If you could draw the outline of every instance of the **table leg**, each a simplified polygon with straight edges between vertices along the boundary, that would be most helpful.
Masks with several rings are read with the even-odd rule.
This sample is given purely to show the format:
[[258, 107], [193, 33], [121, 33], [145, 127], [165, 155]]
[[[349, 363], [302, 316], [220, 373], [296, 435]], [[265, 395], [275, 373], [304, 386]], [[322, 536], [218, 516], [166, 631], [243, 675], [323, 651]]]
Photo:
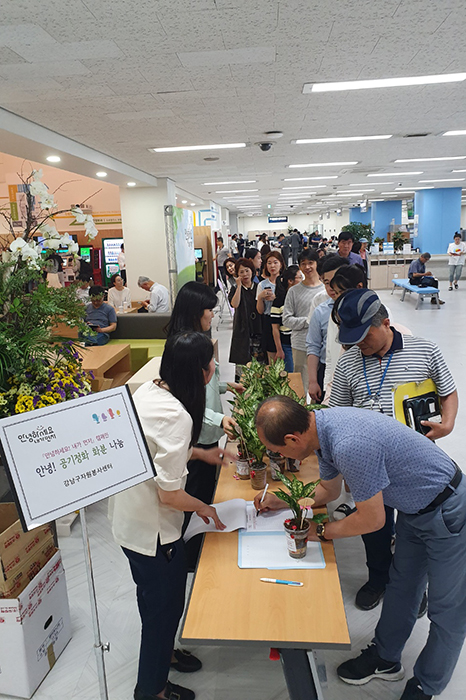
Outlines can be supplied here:
[[318, 700], [318, 695], [316, 685], [317, 679], [314, 679], [308, 657], [308, 651], [301, 649], [279, 649], [284, 674], [287, 685], [290, 700]]
[[402, 293], [401, 300], [403, 302], [405, 298], [406, 292], [406, 288], [404, 288]]
[[415, 309], [416, 311], [419, 307], [419, 306], [421, 299], [422, 295], [419, 293], [418, 292], [418, 297]]

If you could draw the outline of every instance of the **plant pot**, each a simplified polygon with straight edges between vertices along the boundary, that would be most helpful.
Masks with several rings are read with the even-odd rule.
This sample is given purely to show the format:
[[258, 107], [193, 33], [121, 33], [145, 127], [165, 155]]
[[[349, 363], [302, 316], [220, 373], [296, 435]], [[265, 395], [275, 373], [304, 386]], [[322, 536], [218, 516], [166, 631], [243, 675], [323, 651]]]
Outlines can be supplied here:
[[294, 460], [290, 458], [286, 458], [286, 469], [291, 472], [298, 472], [300, 471], [300, 467], [301, 461], [297, 459], [295, 460]]
[[304, 558], [306, 556], [307, 548], [307, 539], [306, 541], [310, 526], [310, 521], [304, 518], [303, 525], [303, 529], [299, 529], [295, 519], [284, 521], [284, 525], [286, 536], [289, 556], [296, 559]]
[[261, 490], [265, 488], [266, 484], [267, 470], [266, 465], [262, 463], [260, 464], [255, 463], [251, 465], [250, 470], [251, 485], [254, 490]]
[[236, 465], [238, 477], [242, 480], [246, 480], [250, 478], [249, 463], [247, 459], [242, 459], [238, 458], [236, 461]]
[[278, 481], [279, 479], [278, 474], [281, 473], [283, 474], [285, 470], [286, 458], [282, 457], [279, 452], [273, 452], [267, 449], [267, 455], [269, 458], [271, 477], [274, 480]]

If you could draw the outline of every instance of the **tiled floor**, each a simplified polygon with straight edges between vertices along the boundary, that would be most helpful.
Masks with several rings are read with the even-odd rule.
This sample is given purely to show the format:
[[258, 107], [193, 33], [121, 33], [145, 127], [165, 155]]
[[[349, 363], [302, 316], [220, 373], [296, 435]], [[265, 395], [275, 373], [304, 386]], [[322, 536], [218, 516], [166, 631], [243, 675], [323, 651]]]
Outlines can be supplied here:
[[[139, 631], [139, 621], [132, 582], [125, 557], [113, 543], [106, 515], [106, 502], [88, 507], [88, 520], [103, 640], [111, 643], [106, 662], [110, 700], [131, 700], [135, 681]], [[35, 695], [35, 700], [93, 700], [100, 697], [93, 648], [93, 638], [79, 521], [76, 521], [70, 538], [63, 538], [60, 543], [66, 569], [73, 627], [73, 639]], [[195, 650], [204, 662], [203, 671], [187, 678], [173, 672], [173, 681], [192, 687], [200, 700], [284, 700], [288, 697], [280, 664], [269, 660], [267, 651], [229, 647], [203, 647]], [[379, 294], [389, 307], [393, 319], [409, 327], [415, 335], [422, 335], [438, 342], [457, 382], [461, 397], [466, 395], [465, 354], [461, 343], [466, 340], [466, 282], [463, 290], [441, 293], [448, 303], [439, 310], [425, 301], [418, 312], [414, 310], [415, 301], [408, 298], [401, 304], [399, 291], [392, 296], [386, 291]], [[357, 610], [353, 602], [356, 591], [364, 581], [365, 569], [362, 544], [359, 538], [336, 542], [340, 574], [353, 648], [355, 654], [369, 642], [379, 614], [378, 610], [365, 613]], [[325, 652], [324, 656], [327, 668], [328, 686], [323, 688], [325, 700], [367, 700], [371, 698], [394, 700], [400, 697], [404, 683], [386, 683], [377, 680], [358, 688], [342, 684], [335, 675], [336, 665], [348, 657], [348, 652]], [[465, 423], [465, 408], [461, 406], [455, 431], [441, 442], [441, 446], [462, 466], [464, 453], [462, 429]], [[426, 638], [429, 621], [425, 618], [418, 622], [406, 648], [403, 660], [409, 677], [415, 659]], [[441, 696], [441, 700], [464, 700], [466, 684], [466, 654], [464, 650], [448, 689]], [[233, 379], [233, 368], [227, 363], [231, 323], [225, 320], [214, 333], [218, 338], [223, 379]], [[309, 600], [309, 617], [312, 621], [312, 608], [319, 600]]]

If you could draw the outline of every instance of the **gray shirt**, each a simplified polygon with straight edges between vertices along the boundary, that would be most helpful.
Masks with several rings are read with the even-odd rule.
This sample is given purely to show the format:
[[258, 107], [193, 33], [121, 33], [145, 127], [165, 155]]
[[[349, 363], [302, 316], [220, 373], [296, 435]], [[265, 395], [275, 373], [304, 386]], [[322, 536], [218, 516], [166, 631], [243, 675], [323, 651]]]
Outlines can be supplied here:
[[306, 338], [309, 322], [311, 303], [315, 295], [325, 289], [323, 283], [314, 287], [308, 286], [302, 282], [289, 289], [285, 301], [283, 313], [283, 325], [291, 330], [291, 347], [299, 350], [306, 351]]
[[455, 473], [455, 465], [450, 457], [426, 437], [389, 417], [377, 412], [354, 408], [332, 408], [314, 412], [320, 447], [316, 452], [319, 463], [320, 475], [323, 480], [331, 480], [341, 474], [350, 488], [355, 501], [365, 501], [382, 491], [384, 504], [408, 514], [413, 514], [426, 507], [443, 491]]

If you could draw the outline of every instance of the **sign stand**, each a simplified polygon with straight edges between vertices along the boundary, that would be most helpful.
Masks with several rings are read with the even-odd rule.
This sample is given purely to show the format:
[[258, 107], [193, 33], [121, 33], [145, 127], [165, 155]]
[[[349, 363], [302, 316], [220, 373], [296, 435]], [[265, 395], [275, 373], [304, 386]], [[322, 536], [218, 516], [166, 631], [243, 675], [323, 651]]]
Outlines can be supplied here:
[[101, 700], [109, 700], [104, 659], [104, 652], [109, 651], [109, 643], [102, 643], [85, 507], [95, 503], [154, 477], [153, 463], [128, 386], [123, 386], [18, 415], [0, 419], [0, 455], [5, 468], [24, 532], [79, 510], [94, 635], [94, 646]]
[[86, 509], [82, 507], [79, 511], [82, 533], [83, 546], [90, 601], [91, 605], [91, 614], [94, 632], [94, 645], [101, 700], [108, 700], [108, 693], [104, 655], [104, 653], [110, 651], [110, 644], [107, 642], [103, 643], [101, 639], [100, 625], [99, 620], [96, 594], [94, 580], [91, 555], [86, 516]]

